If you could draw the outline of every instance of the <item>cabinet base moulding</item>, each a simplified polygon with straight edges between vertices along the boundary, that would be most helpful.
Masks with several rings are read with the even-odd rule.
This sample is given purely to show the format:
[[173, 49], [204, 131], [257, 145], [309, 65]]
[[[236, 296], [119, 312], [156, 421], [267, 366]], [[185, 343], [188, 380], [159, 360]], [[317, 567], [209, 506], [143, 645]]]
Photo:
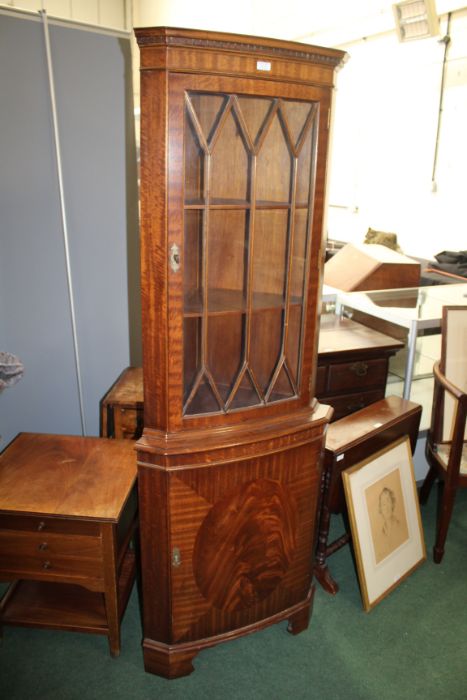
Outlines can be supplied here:
[[162, 643], [149, 639], [143, 639], [143, 651], [145, 671], [170, 679], [186, 676], [194, 672], [193, 659], [203, 650], [261, 630], [267, 627], [286, 620], [288, 621], [287, 631], [291, 634], [295, 635], [304, 631], [308, 628], [312, 611], [315, 588], [313, 584], [305, 601], [268, 618], [242, 628], [229, 632], [193, 642], [171, 645]]

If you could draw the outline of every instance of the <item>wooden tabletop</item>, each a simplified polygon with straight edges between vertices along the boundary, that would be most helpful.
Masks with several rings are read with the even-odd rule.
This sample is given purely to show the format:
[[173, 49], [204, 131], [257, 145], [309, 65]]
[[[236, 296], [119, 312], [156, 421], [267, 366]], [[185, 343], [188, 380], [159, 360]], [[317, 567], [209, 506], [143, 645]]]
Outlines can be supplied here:
[[127, 367], [121, 374], [110, 390], [104, 398], [104, 404], [117, 404], [121, 406], [127, 405], [132, 408], [143, 406], [144, 399], [143, 390], [143, 372], [142, 367]]
[[394, 338], [347, 318], [341, 318], [333, 314], [326, 314], [321, 317], [318, 354], [320, 358], [328, 354], [332, 354], [338, 352], [346, 352], [367, 350], [400, 349], [405, 344]]
[[396, 396], [389, 396], [339, 420], [328, 427], [325, 446], [327, 451], [338, 452], [350, 448], [361, 440], [364, 436], [369, 437], [372, 432], [379, 430], [382, 425], [388, 428], [391, 423], [400, 421], [402, 416], [414, 413], [421, 412], [421, 406], [415, 403]]
[[136, 478], [137, 471], [135, 450], [133, 441], [102, 438], [21, 433], [0, 456], [0, 513], [49, 515], [101, 520], [117, 521], [122, 508]]

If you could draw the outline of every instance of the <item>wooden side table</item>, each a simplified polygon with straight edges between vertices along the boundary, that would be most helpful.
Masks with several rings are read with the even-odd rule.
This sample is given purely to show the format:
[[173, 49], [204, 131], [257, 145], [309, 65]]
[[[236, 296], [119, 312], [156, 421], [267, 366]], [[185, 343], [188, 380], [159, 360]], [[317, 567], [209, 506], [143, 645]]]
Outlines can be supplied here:
[[143, 392], [143, 376], [142, 367], [127, 367], [120, 375], [100, 402], [100, 435], [104, 437], [137, 439], [142, 435], [144, 421], [143, 410], [144, 401]]
[[130, 544], [137, 525], [136, 456], [132, 441], [24, 433], [16, 438], [0, 457], [0, 580], [13, 581], [0, 603], [0, 625], [15, 625], [87, 632], [107, 635], [111, 654], [116, 657], [120, 651], [120, 625], [135, 578], [135, 556]]
[[390, 396], [329, 425], [326, 437], [319, 530], [314, 573], [317, 580], [328, 593], [335, 594], [339, 589], [338, 585], [331, 575], [327, 563], [327, 558], [350, 541], [350, 534], [348, 529], [343, 535], [332, 542], [328, 544], [331, 514], [346, 513], [346, 506], [342, 478], [342, 471], [356, 464], [406, 434], [410, 438], [412, 454], [415, 450], [422, 410], [420, 405], [395, 396]]

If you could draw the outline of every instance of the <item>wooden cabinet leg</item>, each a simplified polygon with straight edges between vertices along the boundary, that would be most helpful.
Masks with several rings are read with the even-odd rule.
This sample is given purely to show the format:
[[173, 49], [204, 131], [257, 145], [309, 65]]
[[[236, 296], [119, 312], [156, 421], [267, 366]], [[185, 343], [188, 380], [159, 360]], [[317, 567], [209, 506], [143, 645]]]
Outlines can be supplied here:
[[188, 649], [176, 649], [164, 644], [145, 639], [143, 642], [143, 649], [144, 665], [146, 672], [158, 675], [168, 679], [173, 679], [189, 675], [195, 670], [192, 662], [198, 653], [198, 649], [192, 647]]
[[120, 653], [120, 621], [119, 612], [118, 589], [116, 548], [116, 542], [113, 523], [102, 525], [102, 539], [104, 570], [104, 584], [105, 588], [104, 592], [105, 606], [108, 628], [108, 637], [110, 653], [112, 657], [117, 657]]
[[305, 606], [289, 617], [287, 631], [292, 634], [296, 635], [304, 631], [308, 628], [311, 616], [315, 589], [313, 585], [310, 592], [309, 601], [306, 606]]

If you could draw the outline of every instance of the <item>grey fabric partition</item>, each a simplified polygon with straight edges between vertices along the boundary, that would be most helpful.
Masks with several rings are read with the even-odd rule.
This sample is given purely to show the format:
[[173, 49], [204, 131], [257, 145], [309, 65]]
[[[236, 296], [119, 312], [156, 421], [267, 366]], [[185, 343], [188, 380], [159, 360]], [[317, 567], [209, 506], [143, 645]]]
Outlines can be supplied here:
[[[43, 26], [40, 20], [0, 14], [0, 350], [17, 354], [26, 367], [23, 379], [0, 394], [0, 451], [20, 431], [82, 434], [80, 407], [74, 349], [53, 125]], [[60, 140], [64, 198], [69, 244], [84, 412], [88, 434], [99, 434], [99, 400], [130, 360], [130, 319], [137, 321], [135, 285], [138, 275], [128, 268], [128, 258], [135, 264], [137, 241], [137, 200], [136, 153], [132, 124], [130, 39], [48, 22]]]

